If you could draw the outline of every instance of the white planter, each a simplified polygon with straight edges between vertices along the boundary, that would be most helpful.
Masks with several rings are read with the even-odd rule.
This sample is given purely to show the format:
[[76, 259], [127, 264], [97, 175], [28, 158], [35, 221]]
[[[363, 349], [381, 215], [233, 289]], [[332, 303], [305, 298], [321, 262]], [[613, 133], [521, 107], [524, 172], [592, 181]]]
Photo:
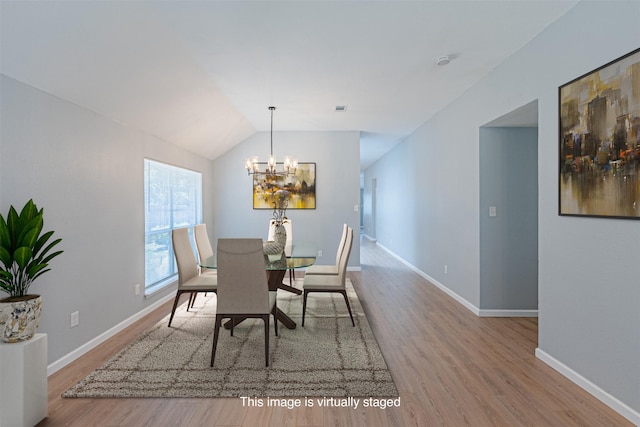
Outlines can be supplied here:
[[42, 305], [42, 299], [40, 295], [27, 295], [22, 299], [16, 301], [16, 298], [7, 298], [0, 301], [0, 341], [8, 343], [15, 343], [31, 339], [35, 334], [39, 325], [40, 321]]
[[47, 334], [37, 333], [32, 339], [17, 343], [0, 343], [0, 427], [33, 427], [48, 415], [47, 352]]

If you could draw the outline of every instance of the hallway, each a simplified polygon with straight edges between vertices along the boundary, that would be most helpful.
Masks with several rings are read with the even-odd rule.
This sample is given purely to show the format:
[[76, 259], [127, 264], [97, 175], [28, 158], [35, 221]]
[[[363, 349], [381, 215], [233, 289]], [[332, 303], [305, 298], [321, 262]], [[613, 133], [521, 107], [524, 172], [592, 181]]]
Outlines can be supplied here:
[[632, 424], [534, 356], [537, 345], [537, 318], [481, 318], [472, 313], [367, 238], [361, 238], [361, 274], [352, 274], [358, 294], [402, 398], [402, 406], [397, 414], [388, 411], [386, 425], [499, 426], [624, 426]]

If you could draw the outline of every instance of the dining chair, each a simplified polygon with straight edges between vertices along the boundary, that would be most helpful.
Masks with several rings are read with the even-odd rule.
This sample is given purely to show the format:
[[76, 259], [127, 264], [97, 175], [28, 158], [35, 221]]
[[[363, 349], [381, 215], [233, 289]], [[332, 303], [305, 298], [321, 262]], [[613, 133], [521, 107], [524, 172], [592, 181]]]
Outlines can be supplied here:
[[[207, 224], [202, 223], [194, 226], [194, 235], [199, 261], [201, 262], [214, 255], [208, 235], [206, 225]], [[205, 275], [216, 276], [218, 272], [214, 269], [209, 269], [200, 267], [200, 274]], [[190, 308], [194, 305], [197, 293], [193, 293], [190, 299]]]
[[269, 291], [263, 249], [262, 239], [233, 238], [235, 239], [219, 239], [217, 247], [217, 259], [218, 279], [217, 304], [211, 360], [212, 368], [214, 363], [220, 327], [223, 319], [231, 319], [231, 333], [232, 337], [235, 323], [246, 318], [261, 318], [264, 323], [265, 345], [265, 364], [269, 367], [269, 316], [273, 313], [275, 334], [278, 335], [278, 330], [276, 316], [276, 299], [277, 291]]
[[[206, 224], [199, 224], [194, 226], [194, 234], [199, 260], [202, 261], [214, 255], [207, 231]], [[213, 274], [217, 271], [210, 269], [205, 269], [201, 268], [201, 273], [207, 273], [205, 274], [213, 273]]]
[[336, 259], [335, 264], [331, 265], [318, 265], [314, 264], [306, 268], [305, 275], [333, 275], [337, 276], [339, 273], [340, 258], [342, 257], [347, 237], [347, 231], [348, 227], [347, 224], [343, 224], [343, 232], [338, 247], [336, 255]]
[[[286, 217], [283, 221], [283, 224], [285, 228], [287, 238], [286, 239], [286, 247], [290, 248], [293, 243], [293, 236], [292, 221]], [[276, 220], [272, 219], [270, 220], [268, 236], [267, 240], [271, 241], [275, 240], [275, 236]], [[295, 280], [295, 269], [289, 269], [289, 273], [290, 285], [293, 286], [293, 280]], [[290, 255], [289, 253], [285, 255]]]
[[[168, 326], [170, 327], [181, 295], [184, 293], [213, 292], [217, 292], [217, 276], [201, 275], [196, 260], [189, 237], [189, 232], [188, 228], [180, 228], [172, 230], [172, 244], [178, 269], [178, 287], [171, 314]], [[187, 310], [191, 301], [191, 295], [187, 306]]]
[[308, 294], [313, 292], [336, 293], [342, 294], [345, 300], [353, 326], [355, 326], [354, 320], [346, 291], [346, 284], [349, 280], [346, 276], [347, 266], [352, 246], [353, 238], [353, 229], [348, 226], [343, 253], [340, 259], [339, 266], [339, 275], [305, 275], [303, 283], [303, 302], [302, 325], [304, 327]]

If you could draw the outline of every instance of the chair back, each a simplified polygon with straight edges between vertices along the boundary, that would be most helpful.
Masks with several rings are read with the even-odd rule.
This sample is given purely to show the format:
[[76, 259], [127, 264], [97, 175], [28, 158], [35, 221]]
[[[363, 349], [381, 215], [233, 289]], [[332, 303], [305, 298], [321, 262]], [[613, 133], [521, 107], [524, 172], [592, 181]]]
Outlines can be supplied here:
[[[284, 219], [283, 222], [287, 236], [286, 242], [288, 246], [292, 243], [293, 239], [292, 221], [289, 219]], [[275, 224], [276, 222], [273, 218], [270, 222], [269, 231], [267, 241], [271, 241], [275, 240]]]
[[199, 269], [190, 241], [188, 228], [172, 229], [172, 245], [178, 269], [178, 290], [185, 283], [191, 279], [199, 275]]
[[336, 261], [335, 265], [339, 267], [341, 255], [344, 249], [347, 237], [348, 224], [347, 226], [346, 222], [344, 225], [343, 223], [343, 230], [341, 238], [336, 255]]
[[352, 246], [353, 238], [353, 229], [349, 226], [347, 230], [347, 235], [345, 241], [345, 245], [338, 265], [339, 269], [339, 280], [341, 285], [345, 286], [347, 267], [349, 258]]
[[217, 271], [218, 275], [217, 308], [217, 314], [252, 314], [269, 313], [271, 309], [269, 302], [267, 273], [265, 268], [265, 264], [262, 239], [244, 238], [225, 238], [218, 240], [217, 249]]
[[194, 226], [194, 230], [195, 240], [199, 257], [201, 263], [209, 257], [213, 256], [213, 252], [207, 232], [206, 224], [199, 224]]

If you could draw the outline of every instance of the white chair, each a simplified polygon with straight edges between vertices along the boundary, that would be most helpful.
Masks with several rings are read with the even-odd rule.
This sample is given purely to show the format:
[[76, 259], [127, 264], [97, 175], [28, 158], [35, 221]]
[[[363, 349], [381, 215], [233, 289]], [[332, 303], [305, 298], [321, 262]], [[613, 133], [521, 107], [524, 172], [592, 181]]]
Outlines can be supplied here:
[[[188, 228], [172, 229], [172, 243], [178, 269], [178, 288], [174, 302], [168, 326], [170, 327], [181, 295], [185, 293], [193, 294], [199, 292], [217, 292], [217, 276], [201, 275], [196, 260], [189, 237]], [[188, 304], [192, 303], [189, 300]]]
[[347, 224], [343, 224], [343, 232], [338, 247], [336, 255], [336, 260], [334, 265], [314, 265], [307, 267], [305, 271], [305, 275], [339, 275], [339, 270], [340, 260], [342, 256], [346, 241], [347, 237], [347, 232], [348, 228]]
[[303, 285], [303, 302], [302, 325], [304, 327], [308, 293], [316, 292], [330, 292], [341, 293], [345, 300], [353, 326], [355, 326], [354, 320], [348, 298], [346, 292], [346, 283], [348, 279], [346, 275], [348, 260], [350, 255], [353, 239], [353, 229], [348, 226], [346, 239], [342, 257], [340, 259], [338, 275], [305, 275]]
[[[293, 238], [292, 221], [286, 217], [283, 221], [286, 233], [286, 238], [285, 255], [290, 255], [291, 247], [293, 243]], [[272, 219], [270, 221], [268, 236], [267, 241], [275, 241], [275, 236], [276, 220]], [[295, 273], [294, 269], [289, 269], [290, 286], [293, 286], [293, 281], [295, 278]]]
[[[202, 262], [208, 258], [214, 255], [213, 251], [208, 235], [207, 231], [206, 224], [199, 224], [194, 226], [194, 236], [197, 250], [198, 254], [199, 262]], [[215, 275], [217, 274], [215, 269], [211, 269], [200, 267], [200, 274]]]
[[[198, 254], [200, 262], [201, 262], [214, 255], [213, 251], [208, 235], [207, 231], [206, 224], [199, 224], [194, 226], [194, 235]], [[201, 273], [206, 274], [214, 274], [217, 272], [214, 270], [201, 268]]]
[[265, 267], [262, 239], [218, 239], [217, 251], [218, 286], [216, 315], [211, 360], [211, 367], [214, 363], [221, 321], [226, 318], [231, 318], [231, 336], [236, 321], [241, 321], [247, 318], [261, 318], [264, 322], [265, 346], [265, 364], [269, 366], [269, 316], [273, 313], [275, 333], [278, 334], [276, 315], [276, 291], [269, 291], [267, 275]]
[[[213, 256], [213, 250], [211, 246], [207, 231], [206, 224], [199, 224], [194, 226], [194, 235], [199, 261], [201, 262], [212, 256]], [[205, 275], [216, 276], [217, 274], [216, 270], [212, 269], [208, 269], [200, 267], [200, 274]], [[194, 305], [197, 293], [193, 293], [190, 298], [190, 308]]]

